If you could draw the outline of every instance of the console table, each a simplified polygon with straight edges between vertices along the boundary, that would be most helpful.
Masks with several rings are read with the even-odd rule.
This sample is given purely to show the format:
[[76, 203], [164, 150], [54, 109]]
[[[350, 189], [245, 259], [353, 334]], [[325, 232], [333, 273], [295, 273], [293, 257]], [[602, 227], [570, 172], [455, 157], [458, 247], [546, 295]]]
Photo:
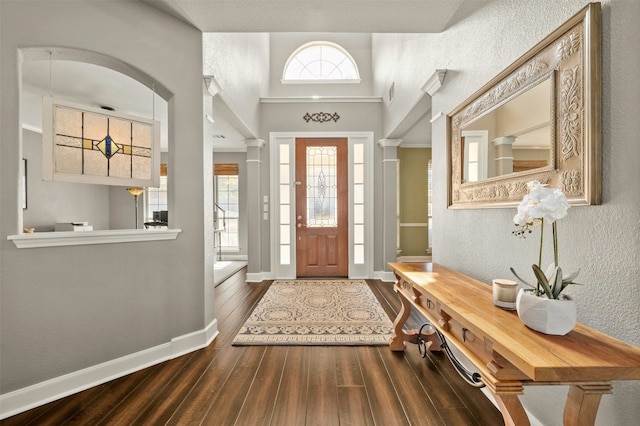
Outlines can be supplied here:
[[[438, 264], [426, 263], [388, 263], [397, 278], [394, 288], [403, 305], [394, 323], [394, 332], [389, 344], [391, 351], [405, 350], [405, 341], [416, 341], [416, 332], [404, 331], [412, 306], [424, 315], [435, 329], [446, 338], [447, 343], [456, 347], [480, 371], [480, 379], [494, 395], [506, 425], [530, 425], [528, 417], [517, 395], [524, 394], [524, 385], [570, 385], [563, 416], [564, 425], [593, 425], [602, 394], [612, 393], [612, 380], [640, 380], [640, 349], [581, 324], [564, 336], [545, 335], [527, 328], [519, 319], [516, 312], [503, 310], [493, 305], [491, 286]], [[419, 333], [431, 350], [439, 350], [441, 341], [434, 330], [428, 333]]]

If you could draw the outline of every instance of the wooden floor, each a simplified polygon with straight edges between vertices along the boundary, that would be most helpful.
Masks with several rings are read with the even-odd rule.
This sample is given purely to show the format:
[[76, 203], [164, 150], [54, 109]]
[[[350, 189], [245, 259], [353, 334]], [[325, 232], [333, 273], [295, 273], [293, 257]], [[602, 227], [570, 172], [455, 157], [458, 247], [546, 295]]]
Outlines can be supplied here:
[[[392, 353], [387, 347], [257, 346], [233, 347], [231, 343], [236, 333], [269, 286], [270, 282], [246, 284], [244, 268], [215, 289], [215, 310], [220, 334], [209, 347], [143, 370], [1, 421], [0, 425], [215, 425], [356, 425], [504, 425], [500, 413], [479, 390], [468, 385], [458, 376], [442, 353], [432, 353], [423, 359], [412, 344], [404, 353]], [[401, 305], [389, 283], [368, 279], [370, 286], [392, 319]]]

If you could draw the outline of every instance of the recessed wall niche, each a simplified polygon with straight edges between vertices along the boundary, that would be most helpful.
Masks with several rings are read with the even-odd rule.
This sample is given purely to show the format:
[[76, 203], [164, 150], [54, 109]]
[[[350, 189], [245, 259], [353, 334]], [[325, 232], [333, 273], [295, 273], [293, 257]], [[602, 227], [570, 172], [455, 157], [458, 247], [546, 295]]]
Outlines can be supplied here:
[[[23, 210], [23, 228], [34, 228], [36, 232], [53, 231], [56, 223], [79, 222], [88, 222], [94, 230], [131, 229], [135, 227], [135, 206], [133, 197], [126, 191], [126, 186], [43, 181], [42, 108], [43, 98], [51, 97], [102, 111], [101, 105], [111, 107], [118, 113], [160, 121], [160, 151], [168, 151], [168, 114], [166, 89], [158, 86], [152, 89], [153, 83], [140, 83], [148, 78], [124, 64], [92, 57], [90, 53], [55, 49], [51, 52], [43, 49], [28, 49], [23, 52], [21, 97], [22, 135], [22, 152], [28, 164], [28, 209]], [[139, 200], [139, 223], [144, 223], [144, 195]], [[102, 62], [109, 66], [96, 65]]]

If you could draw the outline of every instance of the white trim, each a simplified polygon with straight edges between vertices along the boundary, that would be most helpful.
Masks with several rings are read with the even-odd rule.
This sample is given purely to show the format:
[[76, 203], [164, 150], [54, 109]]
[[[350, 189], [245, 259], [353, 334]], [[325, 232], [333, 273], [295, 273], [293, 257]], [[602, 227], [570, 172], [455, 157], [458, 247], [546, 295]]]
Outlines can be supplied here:
[[423, 263], [432, 261], [432, 257], [430, 256], [401, 256], [397, 257], [397, 262], [418, 262]]
[[433, 123], [441, 117], [443, 116], [443, 112], [441, 111], [431, 117], [430, 121], [431, 125]]
[[447, 70], [445, 69], [436, 69], [430, 76], [427, 80], [423, 85], [421, 89], [424, 92], [432, 96], [440, 89], [444, 80]]
[[398, 147], [398, 148], [407, 149], [423, 149], [427, 148], [431, 149], [432, 147], [433, 146], [429, 143], [413, 143], [409, 142], [409, 143], [403, 141]]
[[[365, 264], [353, 265], [352, 248], [352, 231], [353, 223], [349, 217], [349, 277], [368, 278], [373, 275], [374, 238], [373, 233], [373, 204], [374, 196], [373, 173], [374, 167], [373, 132], [271, 132], [269, 145], [270, 151], [270, 166], [273, 171], [279, 167], [278, 158], [279, 140], [290, 145], [290, 175], [293, 183], [295, 174], [295, 138], [347, 138], [349, 147], [360, 138], [365, 140], [365, 216]], [[277, 260], [280, 252], [279, 241], [280, 212], [279, 199], [279, 176], [275, 173], [271, 173], [270, 180], [270, 209], [272, 216], [270, 229], [271, 257], [271, 278], [259, 277], [263, 279], [280, 279], [295, 278], [296, 257], [294, 240], [291, 245], [291, 256], [289, 265], [278, 265]], [[295, 186], [292, 183], [290, 193], [290, 217], [295, 218]], [[259, 274], [247, 274], [247, 281], [257, 282]], [[291, 235], [295, 237], [295, 222], [291, 221]], [[349, 188], [353, 185], [351, 170], [350, 173]], [[349, 167], [353, 166], [350, 158]]]
[[[102, 109], [44, 96], [42, 102], [42, 117], [43, 127], [42, 131], [43, 173], [42, 180], [47, 181], [129, 186], [159, 187], [161, 147], [161, 121], [112, 111], [107, 112]], [[100, 176], [78, 173], [63, 173], [54, 171], [56, 159], [55, 150], [56, 145], [54, 132], [55, 114], [56, 106], [77, 110], [107, 117], [120, 119], [144, 124], [150, 127], [152, 134], [151, 149], [151, 171], [148, 179], [129, 177]]]
[[222, 261], [248, 261], [248, 255], [246, 254], [232, 254], [229, 252], [222, 251]]
[[242, 141], [247, 147], [254, 147], [261, 148], [265, 145], [265, 141], [261, 139], [246, 139]]
[[373, 275], [373, 279], [377, 279], [382, 281], [385, 282], [395, 282], [396, 278], [394, 273], [389, 271], [375, 271]]
[[200, 349], [208, 346], [218, 336], [217, 319], [213, 319], [206, 327], [200, 330], [171, 339], [171, 341], [118, 358], [61, 376], [14, 391], [0, 395], [0, 419], [3, 419], [104, 383], [123, 376]]
[[[373, 134], [358, 136], [352, 136], [348, 138], [348, 153], [349, 157], [348, 172], [348, 185], [349, 189], [348, 194], [349, 201], [348, 205], [349, 213], [348, 239], [349, 265], [348, 275], [350, 279], [366, 279], [372, 275], [373, 265], [373, 249], [374, 243], [373, 222], [374, 220], [372, 207], [374, 198], [374, 155]], [[356, 224], [354, 219], [355, 215], [354, 189], [355, 185], [354, 181], [355, 157], [354, 151], [356, 145], [362, 145], [364, 158], [364, 177], [363, 181], [364, 187], [364, 199], [362, 204], [365, 214], [363, 225], [364, 225], [364, 263], [355, 264], [355, 249], [356, 245], [354, 239], [355, 228]]]
[[217, 319], [214, 318], [204, 329], [196, 331], [171, 339], [171, 358], [175, 358], [186, 354], [198, 349], [208, 346], [219, 333], [217, 327]]
[[205, 86], [209, 94], [213, 97], [215, 97], [221, 90], [219, 83], [217, 81], [213, 75], [204, 75], [204, 80]]
[[508, 145], [513, 145], [516, 141], [518, 139], [514, 136], [506, 136], [502, 137], [499, 137], [492, 140], [491, 143], [493, 146]]
[[260, 103], [267, 104], [292, 103], [383, 103], [383, 97], [371, 96], [305, 96], [303, 97], [268, 97], [260, 98]]
[[[357, 63], [348, 50], [343, 47], [339, 44], [330, 41], [322, 40], [317, 40], [315, 41], [307, 42], [297, 48], [288, 58], [283, 69], [281, 80], [283, 82], [297, 82], [297, 81], [315, 84], [325, 82], [331, 83], [340, 82], [350, 82], [353, 80], [360, 80], [360, 75]], [[296, 58], [299, 53], [316, 46], [332, 48], [343, 54], [349, 61], [355, 70], [356, 76], [354, 79], [344, 78], [337, 80], [321, 79], [323, 78], [309, 80], [293, 79], [286, 79], [285, 76], [292, 60]], [[321, 62], [327, 62], [321, 59], [320, 57]], [[308, 64], [308, 63], [304, 64], [305, 68]], [[314, 61], [318, 59], [317, 57]]]
[[282, 79], [280, 80], [282, 84], [359, 84], [362, 80], [359, 78], [355, 78], [353, 79], [308, 79], [302, 80]]
[[225, 148], [219, 147], [214, 147], [213, 149], [213, 153], [246, 153], [247, 151], [246, 147], [242, 148], [232, 147], [223, 147]]
[[386, 139], [381, 139], [377, 142], [379, 146], [383, 148], [390, 147], [396, 147], [400, 146], [403, 141], [402, 139], [390, 139], [384, 138]]
[[42, 128], [33, 126], [25, 123], [22, 124], [22, 129], [24, 130], [28, 130], [33, 132], [42, 134]]
[[181, 229], [162, 229], [158, 230], [146, 229], [126, 229], [124, 230], [109, 230], [70, 232], [42, 232], [28, 233], [8, 236], [7, 239], [13, 241], [17, 248], [33, 248], [100, 244], [134, 242], [169, 240], [175, 240], [182, 231]]
[[[486, 179], [488, 174], [488, 145], [489, 143], [487, 130], [468, 130], [461, 132], [461, 136], [465, 137], [465, 141], [464, 152], [468, 152], [468, 146], [470, 142], [478, 143], [478, 180]], [[468, 163], [465, 159], [463, 166], [463, 176], [468, 178]], [[465, 177], [465, 183], [467, 181]]]
[[272, 273], [268, 272], [260, 272], [256, 273], [247, 273], [246, 276], [245, 281], [249, 283], [250, 282], [260, 283], [261, 282], [267, 280], [271, 280], [275, 279], [275, 278]]

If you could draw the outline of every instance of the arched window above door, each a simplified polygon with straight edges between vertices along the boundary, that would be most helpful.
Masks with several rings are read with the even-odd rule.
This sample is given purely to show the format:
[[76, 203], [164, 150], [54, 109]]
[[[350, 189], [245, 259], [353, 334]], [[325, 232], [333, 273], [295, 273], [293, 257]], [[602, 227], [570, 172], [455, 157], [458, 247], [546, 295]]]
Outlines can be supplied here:
[[348, 52], [339, 45], [331, 42], [323, 41], [314, 41], [303, 45], [296, 49], [289, 58], [284, 68], [282, 83], [360, 83], [360, 78], [357, 66], [354, 60]]

